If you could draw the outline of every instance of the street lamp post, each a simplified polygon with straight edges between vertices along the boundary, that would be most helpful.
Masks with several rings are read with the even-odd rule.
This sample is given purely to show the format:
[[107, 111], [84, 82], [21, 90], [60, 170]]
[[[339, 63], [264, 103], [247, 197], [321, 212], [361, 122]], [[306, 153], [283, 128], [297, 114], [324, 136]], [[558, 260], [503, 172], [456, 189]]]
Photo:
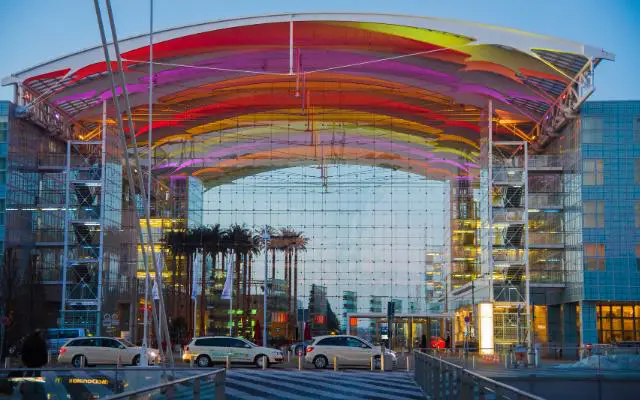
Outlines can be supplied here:
[[263, 308], [263, 346], [266, 347], [268, 346], [268, 342], [267, 333], [268, 332], [267, 325], [267, 301], [268, 279], [268, 242], [270, 239], [267, 226], [265, 225], [263, 233], [264, 247], [264, 255], [265, 259], [264, 268], [264, 273]]

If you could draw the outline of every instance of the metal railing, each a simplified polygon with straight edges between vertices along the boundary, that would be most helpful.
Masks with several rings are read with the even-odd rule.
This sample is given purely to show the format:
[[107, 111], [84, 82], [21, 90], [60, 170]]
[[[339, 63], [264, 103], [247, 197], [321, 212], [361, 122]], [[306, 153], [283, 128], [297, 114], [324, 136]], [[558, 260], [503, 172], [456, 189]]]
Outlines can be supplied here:
[[564, 164], [561, 156], [557, 155], [530, 155], [528, 159], [528, 164], [529, 168], [562, 168]]
[[428, 399], [449, 399], [468, 400], [483, 399], [490, 395], [494, 395], [496, 400], [504, 399], [537, 400], [545, 400], [542, 398], [508, 385], [483, 376], [450, 362], [416, 351], [414, 355], [414, 379], [423, 390]]
[[225, 369], [218, 370], [193, 376], [174, 380], [152, 386], [115, 395], [105, 397], [105, 400], [113, 400], [130, 399], [149, 398], [159, 396], [164, 399], [170, 400], [178, 398], [187, 398], [196, 400], [205, 399], [226, 399], [225, 390]]
[[165, 369], [150, 367], [104, 367], [97, 369], [79, 369], [59, 366], [36, 369], [22, 368], [10, 368], [0, 369], [0, 398], [13, 398], [12, 395], [18, 395], [22, 392], [39, 393], [53, 392], [70, 397], [72, 393], [84, 392], [85, 398], [124, 399], [159, 398], [168, 399], [186, 398], [191, 399], [225, 399], [225, 369], [218, 369], [194, 374], [194, 370], [186, 369]]

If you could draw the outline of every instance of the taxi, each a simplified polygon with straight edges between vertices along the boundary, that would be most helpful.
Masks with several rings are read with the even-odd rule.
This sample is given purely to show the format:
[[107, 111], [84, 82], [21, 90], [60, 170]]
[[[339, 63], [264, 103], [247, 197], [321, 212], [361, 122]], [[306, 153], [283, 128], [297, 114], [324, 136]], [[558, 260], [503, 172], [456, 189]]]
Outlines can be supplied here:
[[260, 368], [264, 367], [262, 362], [267, 361], [266, 367], [272, 364], [282, 363], [284, 360], [283, 354], [280, 350], [269, 348], [259, 346], [243, 338], [238, 338], [222, 336], [215, 336], [211, 337], [201, 337], [195, 338], [186, 346], [182, 357], [184, 362], [193, 363], [199, 367], [208, 367], [216, 363], [225, 363], [228, 356], [231, 363], [242, 364], [254, 364]]

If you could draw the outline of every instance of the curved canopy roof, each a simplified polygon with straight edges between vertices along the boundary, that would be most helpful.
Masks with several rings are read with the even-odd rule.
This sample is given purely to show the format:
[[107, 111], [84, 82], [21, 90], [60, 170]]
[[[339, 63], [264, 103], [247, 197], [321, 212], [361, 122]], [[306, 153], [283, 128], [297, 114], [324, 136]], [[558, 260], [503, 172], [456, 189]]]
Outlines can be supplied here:
[[[328, 160], [390, 166], [437, 177], [474, 176], [477, 169], [482, 116], [488, 99], [493, 99], [497, 134], [530, 140], [528, 133], [588, 63], [614, 57], [603, 50], [568, 41], [481, 24], [420, 17], [368, 14], [324, 14], [277, 15], [220, 21], [166, 30], [154, 34], [154, 101], [153, 146], [156, 152], [156, 171], [172, 174], [192, 174], [211, 184], [240, 173]], [[38, 65], [4, 79], [3, 83], [20, 83], [33, 98], [44, 99], [75, 121], [90, 126], [101, 120], [102, 102], [112, 98], [101, 46]], [[137, 36], [120, 42], [139, 143], [147, 144], [149, 37]]]

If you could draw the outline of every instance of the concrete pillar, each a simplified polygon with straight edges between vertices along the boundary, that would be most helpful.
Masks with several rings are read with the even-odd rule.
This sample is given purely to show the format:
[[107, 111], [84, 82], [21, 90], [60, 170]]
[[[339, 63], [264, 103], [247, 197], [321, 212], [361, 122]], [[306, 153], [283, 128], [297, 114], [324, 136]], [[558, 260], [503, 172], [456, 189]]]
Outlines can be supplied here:
[[580, 322], [579, 343], [582, 348], [586, 344], [593, 344], [598, 343], [597, 327], [596, 322], [596, 306], [595, 302], [590, 302], [582, 301], [580, 309]]
[[577, 321], [577, 311], [576, 309], [577, 303], [566, 303], [561, 306], [562, 314], [562, 323], [564, 348], [563, 351], [563, 358], [568, 359], [572, 359], [577, 358], [578, 354], [577, 348], [579, 344]]
[[550, 348], [550, 353], [547, 354], [548, 357], [555, 357], [555, 353], [554, 348], [563, 345], [563, 341], [561, 319], [561, 305], [551, 305], [547, 307], [547, 328], [548, 340]]

